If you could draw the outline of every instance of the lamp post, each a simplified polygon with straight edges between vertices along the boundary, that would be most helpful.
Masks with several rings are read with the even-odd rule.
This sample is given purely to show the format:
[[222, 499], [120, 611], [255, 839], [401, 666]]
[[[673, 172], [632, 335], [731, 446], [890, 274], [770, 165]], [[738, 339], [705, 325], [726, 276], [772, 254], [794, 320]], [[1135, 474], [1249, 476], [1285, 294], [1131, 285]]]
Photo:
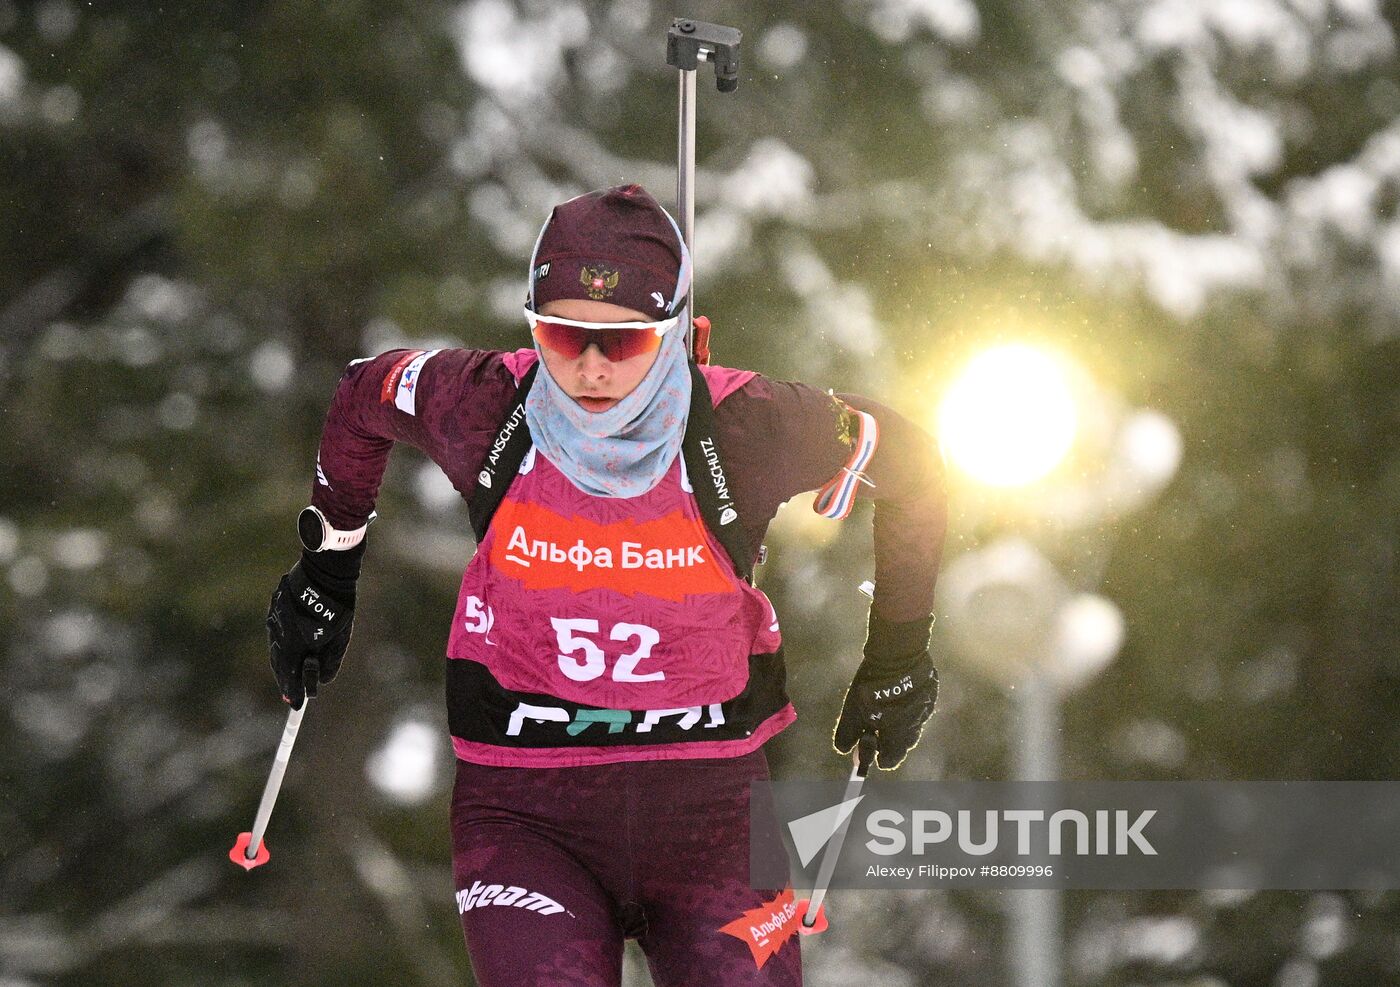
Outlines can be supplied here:
[[[1022, 501], [1023, 516], [1085, 526], [1142, 505], [1171, 478], [1180, 456], [1180, 439], [1170, 421], [1154, 411], [1123, 412], [1089, 386], [1082, 372], [1052, 354], [1022, 343], [991, 348], [974, 358], [948, 390], [938, 409], [938, 435], [948, 456], [993, 502]], [[1077, 593], [1032, 543], [1020, 537], [1006, 537], [954, 559], [939, 582], [953, 650], [968, 664], [1010, 692], [1016, 725], [1011, 771], [1018, 780], [1053, 781], [1060, 775], [1061, 694], [1087, 682], [1117, 656], [1125, 624], [1115, 605], [1094, 593], [1101, 571]], [[1026, 889], [1009, 892], [1013, 982], [1040, 987], [1058, 987], [1062, 978], [1062, 906], [1058, 889]], [[1093, 448], [1093, 468], [1073, 482], [1046, 481], [1077, 444]]]

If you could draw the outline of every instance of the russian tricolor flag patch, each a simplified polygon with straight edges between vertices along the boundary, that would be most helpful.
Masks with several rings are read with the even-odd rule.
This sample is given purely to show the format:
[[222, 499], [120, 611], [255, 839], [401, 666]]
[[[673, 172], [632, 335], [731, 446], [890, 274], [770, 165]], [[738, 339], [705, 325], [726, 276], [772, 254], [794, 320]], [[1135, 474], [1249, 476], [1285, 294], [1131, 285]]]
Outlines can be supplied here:
[[859, 419], [859, 428], [851, 458], [834, 478], [818, 490], [812, 509], [823, 517], [834, 520], [844, 520], [853, 509], [858, 483], [865, 483], [874, 488], [874, 483], [863, 474], [877, 450], [879, 439], [878, 421], [872, 415], [852, 408], [851, 413]]

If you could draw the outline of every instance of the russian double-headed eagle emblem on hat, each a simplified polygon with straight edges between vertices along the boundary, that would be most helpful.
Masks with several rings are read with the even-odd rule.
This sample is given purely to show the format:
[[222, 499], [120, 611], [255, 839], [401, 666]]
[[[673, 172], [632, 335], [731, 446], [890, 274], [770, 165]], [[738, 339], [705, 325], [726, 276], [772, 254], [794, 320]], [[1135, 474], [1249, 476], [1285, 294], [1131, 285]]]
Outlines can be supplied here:
[[618, 284], [620, 277], [619, 272], [585, 266], [580, 271], [580, 282], [585, 286], [589, 298], [596, 301], [601, 301], [611, 294]]

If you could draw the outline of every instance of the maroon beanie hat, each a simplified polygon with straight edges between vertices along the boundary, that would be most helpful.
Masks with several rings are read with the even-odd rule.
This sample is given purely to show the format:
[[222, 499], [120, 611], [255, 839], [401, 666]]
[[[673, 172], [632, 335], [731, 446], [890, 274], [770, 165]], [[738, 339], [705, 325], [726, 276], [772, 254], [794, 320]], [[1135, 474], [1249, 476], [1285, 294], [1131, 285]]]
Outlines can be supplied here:
[[540, 232], [531, 260], [528, 305], [535, 312], [548, 302], [564, 299], [585, 299], [606, 302], [643, 312], [658, 320], [675, 315], [688, 293], [691, 279], [691, 258], [673, 219], [641, 185], [629, 184], [585, 193], [555, 207]]

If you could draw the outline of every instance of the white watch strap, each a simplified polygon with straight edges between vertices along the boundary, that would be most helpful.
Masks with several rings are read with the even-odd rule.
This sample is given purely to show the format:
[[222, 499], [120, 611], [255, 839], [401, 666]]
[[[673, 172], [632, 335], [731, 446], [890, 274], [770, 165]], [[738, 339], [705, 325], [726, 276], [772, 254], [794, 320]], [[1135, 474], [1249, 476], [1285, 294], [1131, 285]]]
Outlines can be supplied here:
[[326, 536], [321, 551], [337, 551], [349, 549], [359, 544], [365, 537], [368, 525], [364, 525], [352, 531], [342, 531], [332, 528], [327, 524], [324, 529]]
[[366, 524], [356, 529], [347, 531], [336, 529], [330, 524], [324, 513], [314, 506], [309, 506], [306, 510], [310, 510], [320, 522], [322, 534], [321, 545], [316, 551], [343, 551], [354, 547], [364, 540], [369, 523], [375, 519], [376, 514], [372, 513]]

